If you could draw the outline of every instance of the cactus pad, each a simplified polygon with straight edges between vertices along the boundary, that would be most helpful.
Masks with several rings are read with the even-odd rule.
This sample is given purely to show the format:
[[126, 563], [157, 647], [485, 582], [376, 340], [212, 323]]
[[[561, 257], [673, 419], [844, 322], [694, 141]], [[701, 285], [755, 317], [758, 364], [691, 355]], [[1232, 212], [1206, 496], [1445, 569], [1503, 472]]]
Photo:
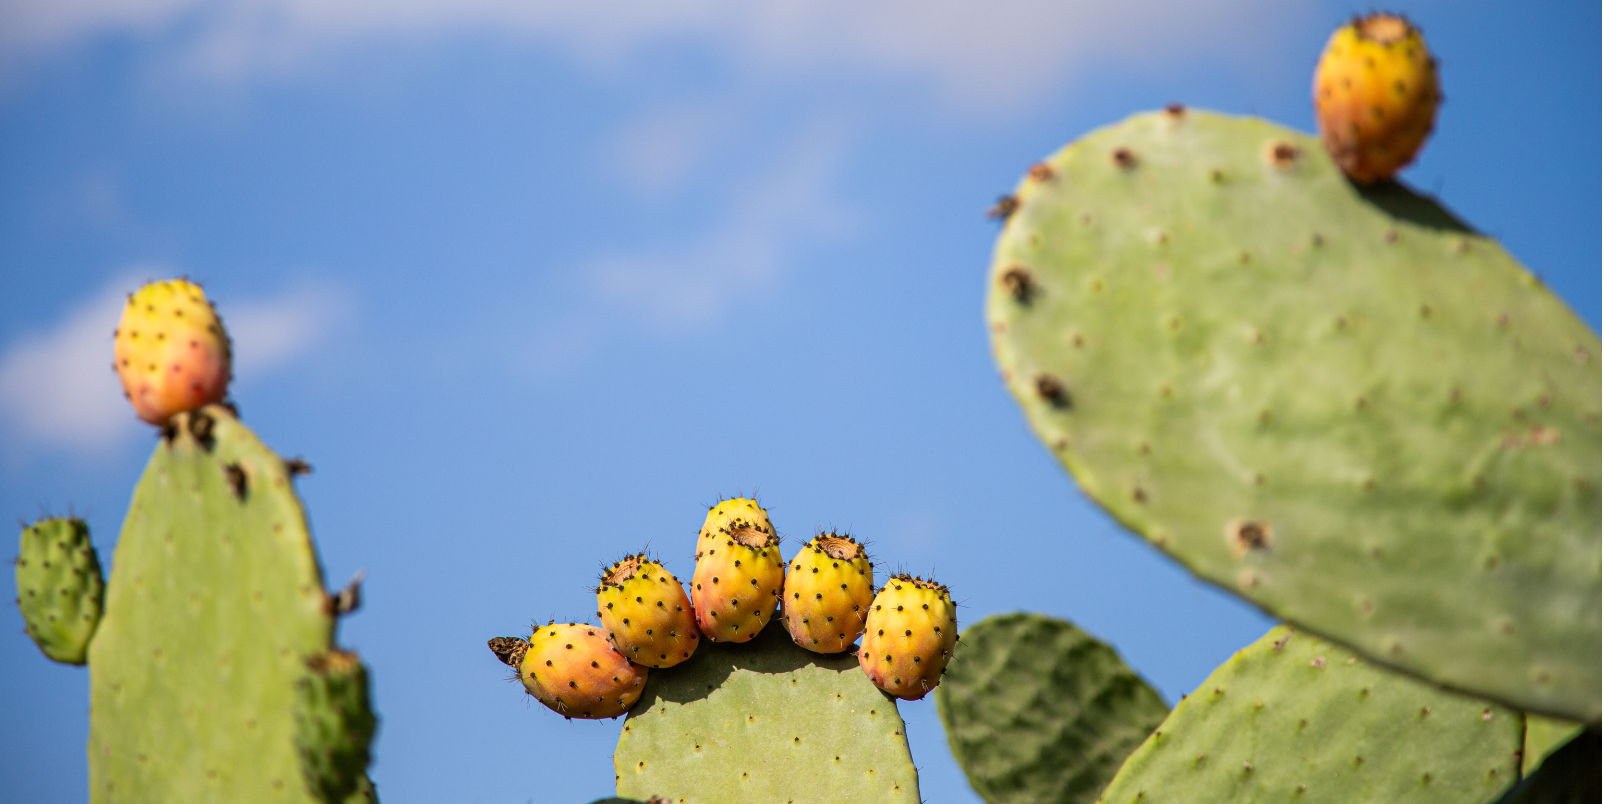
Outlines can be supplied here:
[[995, 251], [987, 316], [1001, 373], [1041, 438], [1100, 506], [1203, 578], [1392, 667], [1531, 711], [1590, 722], [1600, 715], [1600, 343], [1595, 334], [1494, 241], [1467, 230], [1438, 205], [1393, 183], [1356, 191], [1313, 138], [1266, 122], [1174, 108], [1095, 131], [1033, 168], [1019, 187]]
[[1595, 726], [1578, 732], [1567, 742], [1551, 753], [1537, 770], [1499, 800], [1496, 804], [1597, 804], [1604, 796], [1604, 787], [1601, 783], [1601, 744], [1599, 729]]
[[308, 673], [307, 659], [330, 651], [335, 621], [305, 520], [285, 463], [223, 408], [213, 406], [173, 418], [135, 491], [116, 550], [103, 621], [90, 647], [91, 710], [89, 749], [90, 802], [313, 802], [296, 747], [297, 683]]
[[1522, 728], [1521, 713], [1434, 687], [1374, 665], [1334, 644], [1280, 625], [1216, 669], [1129, 758], [1102, 795], [1101, 802], [1125, 804], [1136, 800], [1261, 802], [1295, 800], [1301, 803], [1366, 801], [1417, 802], [1489, 801], [1518, 779]]
[[1019, 613], [988, 618], [964, 630], [961, 646], [935, 696], [951, 749], [977, 792], [990, 804], [1077, 804], [1094, 800], [1133, 750], [1163, 721], [1169, 710], [1160, 697], [1108, 647], [1066, 621], [1030, 614]]
[[84, 664], [90, 640], [101, 618], [104, 588], [102, 570], [85, 521], [75, 518], [54, 517], [42, 520], [22, 530], [15, 571], [19, 605], [28, 635], [49, 659], [68, 664]]
[[342, 804], [367, 785], [365, 774], [370, 758], [370, 746], [377, 724], [370, 707], [366, 669], [354, 653], [336, 650], [307, 659], [308, 672], [297, 682], [296, 746], [301, 758], [303, 776], [308, 789], [326, 804]]
[[614, 758], [618, 796], [643, 800], [657, 794], [675, 802], [763, 804], [818, 804], [847, 801], [904, 802], [915, 804], [920, 800], [917, 776], [895, 701], [880, 693], [858, 668], [854, 654], [820, 655], [795, 646], [781, 622], [773, 622], [749, 643], [704, 643], [691, 659], [675, 667], [652, 672], [642, 697], [626, 719]]

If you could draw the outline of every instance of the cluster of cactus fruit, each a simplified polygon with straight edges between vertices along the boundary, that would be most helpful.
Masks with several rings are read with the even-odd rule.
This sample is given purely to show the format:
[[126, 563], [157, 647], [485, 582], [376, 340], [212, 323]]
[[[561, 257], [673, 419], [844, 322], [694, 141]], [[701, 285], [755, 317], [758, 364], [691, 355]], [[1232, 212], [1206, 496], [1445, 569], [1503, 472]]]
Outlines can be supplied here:
[[919, 700], [938, 685], [958, 638], [956, 608], [946, 587], [905, 573], [895, 575], [876, 593], [873, 566], [863, 545], [848, 535], [825, 531], [804, 544], [788, 565], [781, 557], [780, 539], [765, 509], [752, 499], [738, 497], [712, 505], [697, 536], [696, 564], [689, 592], [663, 564], [642, 553], [629, 555], [605, 567], [595, 591], [599, 625], [553, 622], [533, 628], [530, 637], [496, 637], [487, 643], [497, 658], [514, 669], [527, 692], [549, 708], [569, 718], [613, 718], [628, 712], [642, 694], [649, 669], [668, 669], [688, 661], [703, 642], [747, 643], [764, 631], [778, 610], [793, 644], [815, 654], [838, 654], [856, 650], [861, 669], [876, 686], [899, 699]]
[[328, 593], [293, 482], [308, 466], [273, 454], [240, 420], [227, 398], [232, 352], [222, 322], [198, 285], [182, 279], [151, 283], [131, 294], [115, 333], [115, 368], [137, 417], [160, 428], [161, 438], [134, 493], [117, 546], [111, 577], [105, 579], [85, 522], [71, 517], [46, 518], [23, 529], [16, 566], [18, 601], [28, 633], [48, 659], [90, 666], [89, 801], [315, 802], [349, 804], [378, 800], [366, 771], [377, 722], [370, 705], [366, 669], [356, 655], [334, 646], [338, 618], [354, 609], [356, 589]]

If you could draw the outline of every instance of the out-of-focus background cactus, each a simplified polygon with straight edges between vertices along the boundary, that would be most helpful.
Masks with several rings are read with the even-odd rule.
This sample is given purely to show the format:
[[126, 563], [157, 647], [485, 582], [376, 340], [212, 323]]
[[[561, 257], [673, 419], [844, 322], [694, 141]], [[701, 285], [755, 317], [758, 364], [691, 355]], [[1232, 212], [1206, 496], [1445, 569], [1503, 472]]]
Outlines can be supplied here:
[[[0, 305], [0, 503], [15, 519], [73, 512], [86, 520], [107, 569], [130, 490], [153, 446], [123, 408], [107, 365], [120, 295], [144, 278], [190, 273], [230, 312], [244, 420], [281, 454], [312, 459], [319, 473], [299, 482], [331, 580], [368, 568], [366, 613], [342, 627], [341, 642], [361, 652], [385, 717], [372, 774], [389, 801], [587, 799], [607, 796], [619, 724], [567, 724], [487, 678], [483, 637], [589, 613], [584, 588], [604, 558], [681, 541], [715, 492], [759, 491], [794, 546], [817, 528], [849, 529], [918, 574], [932, 569], [959, 594], [961, 623], [1026, 608], [1070, 620], [1113, 647], [1171, 706], [1273, 625], [1254, 609], [1195, 580], [1079, 497], [996, 380], [978, 305], [996, 230], [979, 213], [1035, 160], [1098, 126], [1175, 101], [1312, 128], [1308, 76], [1330, 29], [1360, 7], [1239, 1], [1221, 7], [1179, 3], [946, 5], [879, 11], [835, 2], [670, 12], [645, 3], [599, 17], [581, 8], [542, 17], [525, 3], [418, 3], [369, 15], [274, 3], [22, 5], [0, 12]], [[1513, 13], [1504, 3], [1401, 3], [1432, 40], [1448, 96], [1436, 136], [1405, 179], [1499, 241], [1596, 329], [1599, 321], [1598, 6], [1573, 2]], [[0, 701], [0, 776], [29, 801], [81, 801], [88, 782], [87, 673], [44, 661], [15, 613], [0, 658], [9, 680]], [[926, 801], [974, 802], [929, 701], [900, 706]], [[664, 555], [673, 572], [690, 577], [689, 554]]]

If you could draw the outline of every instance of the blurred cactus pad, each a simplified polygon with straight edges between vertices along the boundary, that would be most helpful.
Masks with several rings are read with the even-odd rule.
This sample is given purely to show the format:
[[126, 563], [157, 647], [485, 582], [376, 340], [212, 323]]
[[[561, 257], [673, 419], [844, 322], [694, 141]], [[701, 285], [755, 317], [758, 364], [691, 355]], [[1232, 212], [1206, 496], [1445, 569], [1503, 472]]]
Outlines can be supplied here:
[[764, 802], [819, 804], [848, 801], [919, 803], [918, 778], [896, 701], [880, 691], [860, 669], [854, 653], [820, 655], [796, 646], [777, 617], [756, 638], [744, 643], [703, 642], [690, 659], [674, 667], [651, 670], [643, 695], [626, 718], [614, 757], [618, 796], [643, 801], [657, 795], [670, 801], [721, 804]]
[[950, 746], [973, 787], [990, 804], [1091, 804], [1139, 744], [1162, 722], [1170, 710], [1156, 692], [1122, 661], [1113, 649], [1065, 621], [1032, 614], [1018, 613], [987, 618], [963, 630], [961, 646], [934, 695]]
[[1039, 436], [1094, 500], [1127, 526], [1201, 576], [1280, 617], [1344, 643], [1379, 663], [1531, 711], [1588, 722], [1600, 716], [1600, 345], [1597, 335], [1493, 240], [1468, 229], [1434, 201], [1390, 181], [1361, 191], [1346, 179], [1315, 138], [1263, 121], [1172, 107], [1092, 132], [1032, 168], [1000, 211], [1009, 212], [995, 249], [986, 314], [1002, 376]]
[[1430, 685], [1377, 667], [1336, 645], [1281, 625], [1222, 665], [1185, 699], [1125, 763], [1100, 799], [1111, 804], [1137, 801], [1258, 802], [1428, 802], [1459, 803], [1491, 801], [1519, 778], [1524, 720], [1521, 713]]
[[[332, 802], [313, 793], [313, 777], [324, 796], [333, 790], [353, 801], [374, 800], [363, 770], [373, 720], [367, 709], [366, 693], [343, 696], [339, 713], [314, 712], [318, 700], [296, 701], [316, 660], [332, 650], [336, 619], [288, 466], [224, 408], [213, 406], [175, 417], [166, 428], [135, 491], [115, 553], [103, 618], [89, 648], [91, 699], [89, 749], [90, 802]], [[302, 754], [324, 750], [307, 742], [304, 723], [297, 748], [297, 716], [324, 724], [354, 722], [358, 725], [332, 762], [303, 766]]]

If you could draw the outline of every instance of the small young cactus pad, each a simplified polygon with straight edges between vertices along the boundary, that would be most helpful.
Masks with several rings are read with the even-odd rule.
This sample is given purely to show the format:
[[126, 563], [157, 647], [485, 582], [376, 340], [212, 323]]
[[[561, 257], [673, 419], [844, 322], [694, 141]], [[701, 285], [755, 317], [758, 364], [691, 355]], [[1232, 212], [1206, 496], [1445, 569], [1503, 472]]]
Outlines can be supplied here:
[[1135, 748], [1164, 720], [1169, 710], [1157, 693], [1123, 663], [1115, 651], [1064, 620], [1019, 613], [990, 617], [965, 629], [962, 644], [935, 696], [951, 749], [975, 790], [990, 804], [1091, 804]]
[[23, 529], [15, 568], [18, 602], [27, 632], [47, 658], [69, 664], [84, 664], [90, 640], [101, 618], [104, 586], [102, 570], [85, 521], [75, 518], [55, 517], [41, 520]]
[[919, 803], [918, 779], [896, 704], [869, 683], [851, 654], [820, 655], [795, 646], [782, 624], [775, 621], [749, 643], [706, 643], [684, 664], [652, 672], [644, 694], [626, 719], [614, 758], [618, 796], [643, 800], [658, 794], [671, 801], [704, 804], [879, 802]]
[[[297, 731], [297, 685], [308, 672], [307, 659], [331, 651], [335, 617], [287, 465], [224, 408], [211, 406], [174, 417], [135, 491], [117, 547], [106, 595], [106, 613], [90, 647], [90, 727], [88, 752], [91, 802], [149, 801], [314, 802], [296, 745]], [[355, 795], [372, 798], [364, 780]]]
[[297, 682], [296, 747], [301, 757], [303, 777], [308, 788], [325, 804], [342, 804], [364, 787], [367, 782], [365, 772], [370, 760], [370, 746], [377, 724], [370, 706], [366, 669], [354, 653], [335, 650], [307, 659], [307, 673]]
[[1381, 663], [1525, 709], [1587, 722], [1600, 714], [1600, 342], [1593, 332], [1491, 239], [1466, 230], [1440, 207], [1392, 182], [1356, 191], [1313, 138], [1275, 125], [1176, 107], [1101, 129], [1060, 150], [1023, 179], [995, 249], [987, 316], [1000, 371], [1037, 433], [1095, 502], [1196, 573], [1285, 619], [1342, 641]]
[[1522, 713], [1437, 688], [1373, 665], [1334, 644], [1281, 625], [1222, 665], [1184, 700], [1126, 762], [1099, 799], [1110, 804], [1138, 801], [1339, 804], [1378, 802], [1409, 804], [1481, 802], [1492, 799], [1519, 778]]

